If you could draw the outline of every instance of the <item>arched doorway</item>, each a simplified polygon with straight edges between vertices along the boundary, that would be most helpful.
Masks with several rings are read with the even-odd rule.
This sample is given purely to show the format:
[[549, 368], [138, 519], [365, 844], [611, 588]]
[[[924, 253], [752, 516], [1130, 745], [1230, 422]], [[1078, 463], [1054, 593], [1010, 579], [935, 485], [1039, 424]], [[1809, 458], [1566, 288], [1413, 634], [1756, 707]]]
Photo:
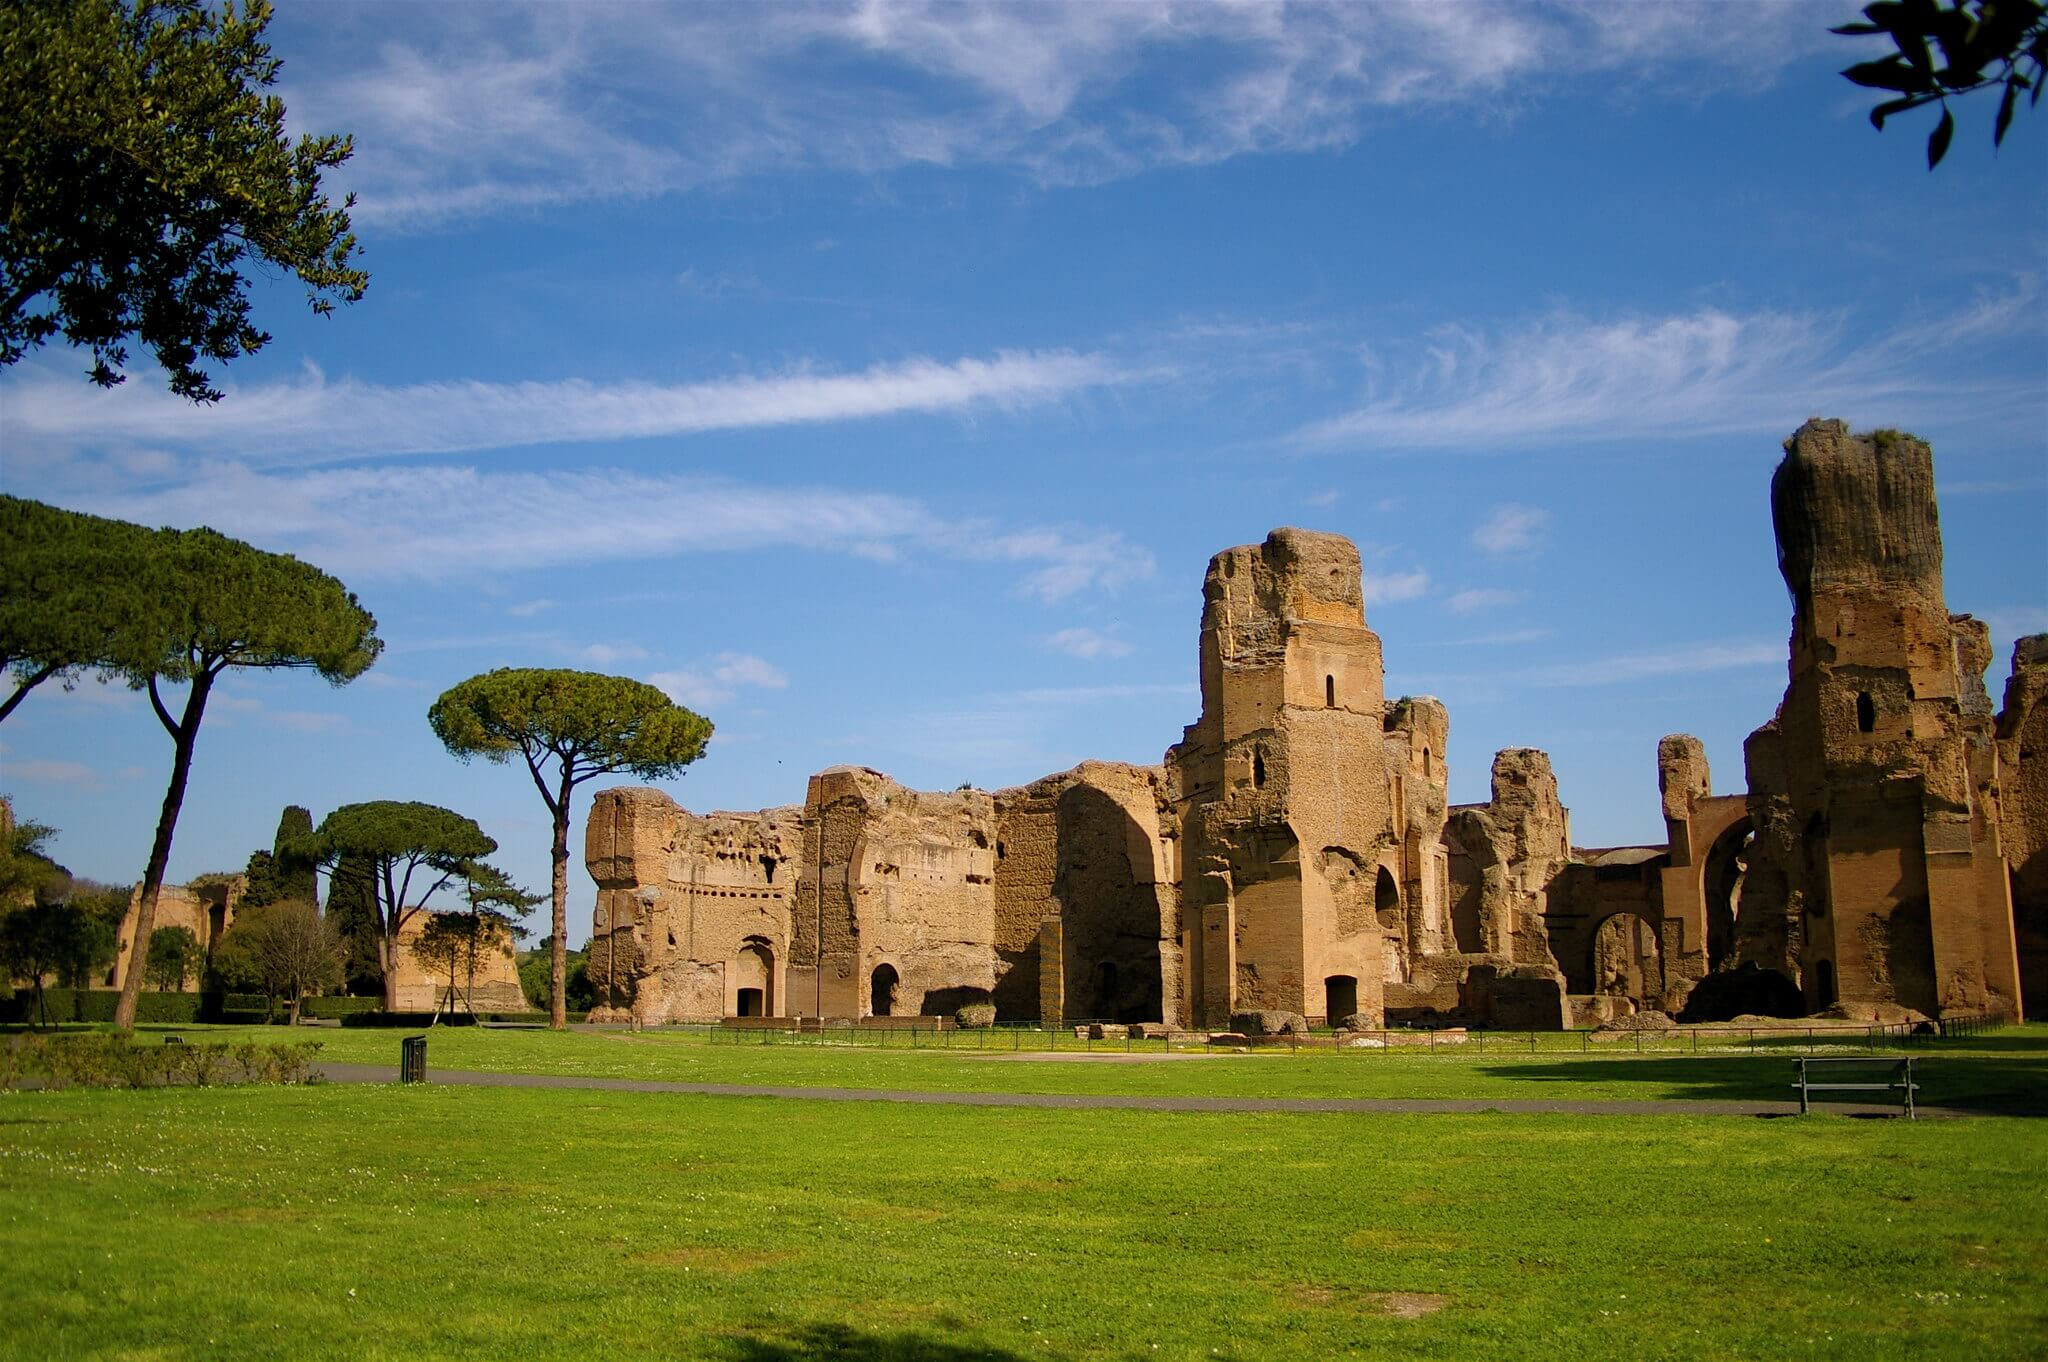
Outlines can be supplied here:
[[774, 1015], [775, 1000], [773, 996], [773, 953], [763, 941], [749, 941], [739, 952], [735, 964], [736, 998], [736, 1015], [743, 1017], [762, 1017]]
[[1326, 1007], [1325, 1012], [1326, 1025], [1335, 1026], [1358, 1011], [1356, 977], [1341, 975], [1325, 978]]
[[1602, 922], [1594, 934], [1591, 952], [1591, 976], [1593, 993], [1627, 997], [1644, 1004], [1660, 1002], [1664, 992], [1664, 974], [1660, 943], [1654, 923], [1632, 912], [1616, 913]]
[[1837, 1000], [1833, 963], [1824, 959], [1814, 963], [1815, 981], [1814, 989], [1816, 1006], [1815, 1011], [1832, 1006]]
[[1407, 976], [1408, 936], [1397, 883], [1388, 867], [1382, 865], [1377, 868], [1374, 892], [1375, 917], [1383, 937], [1383, 980], [1389, 983], [1402, 982]]
[[1704, 896], [1707, 962], [1709, 971], [1719, 970], [1732, 963], [1737, 943], [1737, 921], [1742, 886], [1746, 875], [1754, 833], [1752, 821], [1745, 817], [1732, 824], [1718, 836], [1709, 850], [1703, 868], [1702, 890]]
[[900, 978], [896, 968], [884, 962], [875, 968], [871, 976], [871, 1016], [886, 1017], [893, 1015]]

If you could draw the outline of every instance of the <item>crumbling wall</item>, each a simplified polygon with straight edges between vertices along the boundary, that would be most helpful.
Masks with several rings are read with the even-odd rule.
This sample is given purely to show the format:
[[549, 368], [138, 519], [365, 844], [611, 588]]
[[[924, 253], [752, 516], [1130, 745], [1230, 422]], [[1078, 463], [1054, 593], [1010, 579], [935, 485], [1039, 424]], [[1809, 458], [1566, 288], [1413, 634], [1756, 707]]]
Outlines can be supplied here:
[[[941, 793], [913, 791], [868, 768], [838, 767], [812, 778], [805, 818], [828, 833], [820, 873], [824, 902], [827, 1015], [879, 1015], [877, 975], [893, 970], [895, 985], [886, 1009], [890, 1015], [948, 1014], [968, 1002], [989, 999], [995, 986], [995, 883], [997, 822], [994, 796], [972, 789]], [[835, 997], [844, 1007], [845, 989], [832, 987], [850, 965], [857, 985], [853, 1012], [831, 1011]]]
[[395, 994], [397, 1009], [410, 1011], [463, 1010], [470, 1007], [477, 1013], [528, 1011], [529, 1006], [520, 983], [511, 939], [507, 937], [480, 952], [473, 980], [466, 964], [457, 963], [452, 994], [448, 973], [427, 968], [413, 955], [413, 948], [437, 913], [420, 912], [406, 921], [400, 933]]
[[1814, 420], [1793, 433], [1771, 486], [1781, 570], [1794, 601], [1789, 685], [1772, 725], [1751, 738], [1752, 763], [1766, 766], [1766, 790], [1751, 792], [1758, 833], [1750, 878], [1799, 894], [1803, 911], [1802, 983], [1809, 1005], [1893, 1003], [1927, 1013], [2018, 1005], [2009, 898], [1985, 862], [1998, 859], [1997, 762], [1981, 671], [1989, 649], [1980, 623], [1946, 611], [1931, 452], [1924, 442], [1889, 430], [1854, 437], [1842, 422]]
[[[1040, 924], [1040, 1012], [1047, 1020], [1088, 1018], [1127, 1022], [1184, 1020], [1178, 889], [1162, 769], [1091, 762], [1021, 789], [997, 795], [1004, 837], [1014, 830], [1037, 837], [1036, 859], [1049, 847], [1051, 879], [1044, 881], [1044, 859], [1031, 861], [1030, 882], [1044, 884]], [[999, 869], [999, 901], [1009, 890]]]
[[[598, 887], [587, 973], [602, 1006], [629, 1007], [645, 1022], [712, 1020], [740, 1012], [744, 1001], [764, 1015], [816, 1014], [815, 977], [790, 968], [799, 933], [815, 941], [818, 896], [801, 883], [803, 833], [799, 811], [791, 807], [754, 813], [690, 814], [658, 789], [619, 786], [594, 795], [586, 837], [586, 864]], [[759, 999], [741, 999], [742, 987], [759, 988]]]
[[2048, 634], [2036, 634], [2016, 640], [1995, 733], [2001, 788], [1999, 825], [2013, 908], [2017, 955], [2023, 1001], [2029, 1014], [2048, 1014]]
[[[183, 926], [193, 934], [201, 955], [187, 978], [184, 992], [201, 990], [213, 953], [227, 929], [231, 927], [247, 882], [245, 876], [209, 877], [188, 885], [161, 885], [151, 931]], [[140, 910], [141, 885], [131, 888], [130, 899], [116, 933], [116, 959], [103, 978], [106, 988], [121, 989], [138, 949], [146, 964], [147, 944], [137, 942], [135, 929]]]
[[1354, 867], [1370, 866], [1377, 908], [1379, 874], [1388, 873], [1397, 912], [1401, 877], [1386, 774], [1383, 672], [1378, 638], [1365, 625], [1358, 550], [1340, 536], [1280, 528], [1260, 544], [1229, 549], [1212, 558], [1205, 581], [1200, 647], [1203, 714], [1168, 756], [1168, 784], [1180, 818], [1189, 990], [1193, 1015], [1205, 1025], [1225, 1025], [1233, 1011], [1278, 1010], [1318, 1017], [1339, 1005], [1376, 1020], [1382, 1012], [1385, 933], [1377, 912], [1363, 922], [1342, 903]]

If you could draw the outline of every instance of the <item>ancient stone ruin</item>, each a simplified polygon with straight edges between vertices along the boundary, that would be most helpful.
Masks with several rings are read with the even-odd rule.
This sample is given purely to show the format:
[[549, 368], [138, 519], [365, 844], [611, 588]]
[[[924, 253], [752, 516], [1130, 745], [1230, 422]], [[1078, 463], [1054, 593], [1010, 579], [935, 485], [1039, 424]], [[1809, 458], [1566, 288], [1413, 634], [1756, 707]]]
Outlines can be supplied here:
[[1289, 528], [1214, 556], [1206, 574], [1199, 646], [1202, 713], [1156, 767], [1091, 762], [1013, 790], [919, 793], [864, 767], [836, 767], [813, 776], [802, 806], [696, 816], [650, 788], [611, 788], [592, 801], [586, 863], [599, 888], [588, 971], [605, 1004], [648, 1022], [746, 1017], [859, 1018], [949, 1014], [967, 1002], [993, 1001], [1002, 1020], [1145, 1022], [1216, 1029], [1253, 1012], [1370, 1028], [1400, 1022], [1550, 1029], [1658, 1012], [1711, 1021], [1746, 1012], [1891, 1017], [1997, 1011], [2015, 1016], [2048, 982], [2048, 786], [2041, 755], [2048, 714], [2048, 636], [2019, 642], [2002, 714], [1994, 717], [1982, 678], [1990, 653], [1984, 625], [1946, 610], [1929, 447], [1889, 431], [1855, 438], [1841, 422], [1811, 421], [1792, 436], [1771, 490], [1781, 564], [1794, 604], [1788, 689], [1777, 714], [1747, 741], [1748, 794], [1715, 795], [1701, 742], [1667, 736], [1655, 754], [1668, 841], [1659, 846], [1577, 849], [1547, 755], [1525, 747], [1496, 754], [1487, 804], [1447, 805], [1448, 713], [1431, 697], [1385, 698], [1380, 638], [1366, 626], [1358, 551], [1342, 537]]

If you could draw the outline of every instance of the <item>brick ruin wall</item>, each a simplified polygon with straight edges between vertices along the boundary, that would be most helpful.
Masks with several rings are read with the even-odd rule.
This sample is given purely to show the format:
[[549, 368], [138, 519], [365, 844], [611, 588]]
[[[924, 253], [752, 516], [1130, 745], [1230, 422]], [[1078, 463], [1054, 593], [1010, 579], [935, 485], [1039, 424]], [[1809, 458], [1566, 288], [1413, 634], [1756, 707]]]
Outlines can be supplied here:
[[2048, 717], [2048, 638], [2021, 640], [2000, 716], [1983, 688], [1987, 631], [1943, 604], [1930, 452], [1908, 436], [1852, 437], [1839, 422], [1811, 422], [1788, 441], [1771, 502], [1795, 611], [1786, 701], [1744, 746], [1747, 794], [1714, 796], [1702, 744], [1681, 733], [1659, 743], [1656, 768], [1668, 841], [1660, 846], [1576, 849], [1548, 756], [1528, 747], [1496, 754], [1487, 804], [1447, 805], [1449, 715], [1430, 697], [1384, 698], [1380, 640], [1366, 625], [1357, 549], [1342, 537], [1289, 529], [1215, 556], [1203, 583], [1200, 716], [1155, 768], [1093, 762], [1012, 790], [917, 793], [868, 768], [840, 767], [813, 776], [802, 807], [696, 816], [651, 789], [608, 789], [592, 802], [586, 856], [599, 888], [589, 970], [602, 995], [648, 1020], [946, 1012], [984, 998], [1012, 1021], [1092, 1018], [1220, 1027], [1236, 1012], [1266, 1008], [1321, 1019], [1557, 1027], [1649, 1008], [1678, 1012], [1704, 978], [1751, 967], [1794, 982], [1812, 1009], [2018, 1010], [2022, 968], [2037, 995], [2048, 966], [2048, 794], [2039, 754]]

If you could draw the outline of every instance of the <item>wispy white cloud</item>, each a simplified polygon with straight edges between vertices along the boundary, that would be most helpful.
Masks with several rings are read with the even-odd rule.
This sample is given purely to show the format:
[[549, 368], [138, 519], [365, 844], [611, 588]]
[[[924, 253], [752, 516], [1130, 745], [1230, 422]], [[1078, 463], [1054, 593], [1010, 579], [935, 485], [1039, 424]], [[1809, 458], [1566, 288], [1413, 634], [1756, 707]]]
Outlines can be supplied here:
[[921, 357], [849, 373], [803, 371], [675, 384], [570, 380], [511, 383], [471, 381], [392, 385], [329, 378], [310, 366], [298, 379], [241, 386], [225, 381], [226, 400], [200, 406], [177, 398], [145, 371], [117, 389], [103, 391], [44, 364], [26, 366], [10, 381], [7, 397], [9, 438], [49, 447], [167, 445], [260, 463], [298, 463], [686, 435], [719, 430], [775, 427], [1039, 404], [1137, 377], [1101, 356], [1061, 351], [1002, 351], [991, 357], [942, 362]]
[[1519, 673], [1519, 679], [1530, 685], [1546, 687], [1576, 687], [1613, 685], [1687, 674], [1785, 665], [1786, 651], [1783, 642], [1755, 641], [1727, 642], [1680, 643], [1633, 652], [1541, 666]]
[[1368, 606], [1403, 602], [1420, 598], [1428, 593], [1431, 579], [1425, 570], [1385, 573], [1365, 572], [1362, 584], [1364, 599]]
[[506, 608], [506, 613], [517, 618], [530, 618], [552, 608], [555, 603], [549, 598], [536, 598], [511, 605]]
[[668, 558], [685, 553], [778, 550], [839, 552], [872, 558], [921, 555], [1016, 566], [1024, 594], [1051, 604], [1087, 590], [1111, 591], [1154, 572], [1153, 556], [1114, 532], [1078, 528], [1006, 529], [984, 520], [942, 516], [913, 498], [843, 488], [763, 485], [687, 475], [653, 475], [605, 468], [516, 472], [405, 464], [362, 468], [261, 471], [230, 462], [200, 465], [185, 483], [151, 490], [98, 483], [63, 500], [69, 506], [142, 523], [187, 527], [204, 524], [271, 549], [290, 551], [350, 581], [435, 580], [562, 566]]
[[88, 790], [104, 789], [104, 783], [99, 773], [88, 765], [73, 761], [9, 757], [0, 766], [0, 778], [32, 784], [50, 784], [75, 786]]
[[1500, 588], [1469, 588], [1452, 594], [1446, 601], [1447, 607], [1456, 614], [1471, 614], [1519, 603], [1526, 595], [1522, 591]]
[[575, 652], [578, 657], [597, 666], [609, 666], [620, 661], [645, 659], [648, 655], [647, 650], [639, 645], [629, 643], [619, 644], [593, 643], [582, 647]]
[[1500, 555], [1530, 551], [1538, 545], [1549, 519], [1549, 512], [1541, 508], [1511, 503], [1495, 507], [1473, 532], [1471, 538], [1475, 545], [1489, 554]]
[[653, 673], [647, 679], [682, 705], [699, 710], [723, 704], [732, 699], [743, 689], [784, 689], [789, 684], [786, 675], [772, 664], [756, 655], [727, 651], [686, 668]]
[[1454, 647], [1507, 646], [1541, 641], [1554, 637], [1557, 631], [1546, 626], [1500, 631], [1472, 637], [1456, 639], [1422, 640], [1413, 646], [1430, 647]]
[[1085, 660], [1123, 657], [1132, 654], [1132, 645], [1112, 631], [1104, 631], [1086, 627], [1070, 627], [1046, 636], [1044, 642], [1049, 649]]
[[1156, 569], [1153, 555], [1113, 531], [1045, 529], [991, 534], [987, 526], [935, 530], [931, 542], [961, 557], [1038, 565], [1020, 583], [1024, 593], [1053, 604], [1090, 588], [1114, 591], [1133, 580], [1150, 577]]
[[1517, 328], [1441, 327], [1410, 344], [1383, 346], [1368, 354], [1364, 397], [1348, 411], [1302, 428], [1296, 438], [1310, 447], [1492, 451], [1558, 442], [1785, 430], [1820, 410], [1886, 421], [1958, 412], [2039, 420], [2038, 382], [1993, 377], [1958, 383], [1953, 366], [1927, 362], [1989, 338], [2038, 327], [2037, 280], [2024, 276], [1955, 313], [1868, 329], [1852, 328], [1843, 314], [1755, 312], [1742, 315], [1709, 307], [1685, 314], [1598, 320], [1563, 312]]
[[1728, 82], [1748, 90], [1823, 41], [1827, 9], [1795, 2], [1744, 6], [1738, 23], [1708, 7], [1560, 4], [1217, 4], [1194, 0], [1013, 4], [907, 0], [760, 6], [420, 6], [361, 15], [341, 6], [299, 17], [318, 64], [291, 65], [287, 103], [300, 127], [356, 131], [359, 152], [341, 179], [360, 195], [359, 219], [389, 229], [596, 198], [644, 197], [764, 173], [824, 169], [872, 174], [915, 164], [1007, 166], [1040, 183], [1093, 183], [1162, 166], [1206, 164], [1249, 153], [1306, 151], [1349, 145], [1405, 111], [1507, 109], [1590, 78], [1652, 98]]

